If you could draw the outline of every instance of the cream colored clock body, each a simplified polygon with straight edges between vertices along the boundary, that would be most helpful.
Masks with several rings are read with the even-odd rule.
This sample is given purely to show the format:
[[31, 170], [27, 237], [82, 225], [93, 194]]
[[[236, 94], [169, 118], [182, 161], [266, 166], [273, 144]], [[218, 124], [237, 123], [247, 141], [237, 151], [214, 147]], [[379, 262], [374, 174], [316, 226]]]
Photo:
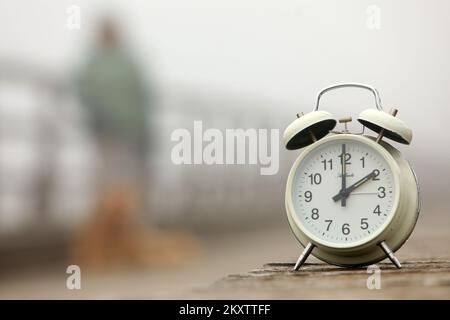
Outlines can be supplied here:
[[[420, 211], [419, 190], [415, 175], [409, 164], [401, 155], [399, 151], [384, 141], [375, 142], [373, 137], [354, 134], [344, 133], [329, 135], [305, 148], [295, 162], [288, 176], [285, 199], [288, 221], [297, 239], [305, 246], [310, 243], [315, 246], [312, 254], [318, 258], [331, 264], [346, 266], [368, 265], [386, 259], [386, 254], [380, 247], [380, 243], [385, 242], [394, 252], [399, 249], [408, 238], [414, 227]], [[344, 205], [340, 200], [334, 201], [333, 197], [339, 194], [342, 175], [342, 155], [346, 163], [346, 179], [347, 186], [354, 184], [362, 177], [373, 172], [377, 173], [355, 189], [347, 198]], [[341, 153], [341, 147], [346, 149], [345, 153]], [[346, 159], [346, 152], [352, 160]]]

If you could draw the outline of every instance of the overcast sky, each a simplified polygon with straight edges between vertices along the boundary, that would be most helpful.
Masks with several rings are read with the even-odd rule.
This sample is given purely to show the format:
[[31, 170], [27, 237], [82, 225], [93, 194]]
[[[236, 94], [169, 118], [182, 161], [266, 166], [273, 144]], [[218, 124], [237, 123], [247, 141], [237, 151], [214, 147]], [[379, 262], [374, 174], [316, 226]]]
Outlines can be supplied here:
[[[134, 47], [145, 74], [156, 76], [161, 83], [195, 88], [201, 92], [212, 90], [281, 101], [277, 111], [285, 115], [311, 110], [317, 90], [332, 83], [348, 81], [366, 82], [378, 88], [386, 107], [395, 106], [399, 109], [399, 117], [407, 122], [414, 130], [413, 145], [420, 147], [423, 153], [438, 153], [438, 148], [449, 144], [447, 126], [449, 114], [450, 50], [450, 2], [438, 0], [391, 1], [331, 0], [311, 1], [211, 0], [66, 1], [38, 0], [34, 1], [20, 0], [10, 1], [0, 0], [0, 59], [8, 58], [45, 67], [56, 72], [67, 73], [81, 60], [92, 37], [92, 29], [96, 18], [104, 11], [115, 13], [122, 21], [130, 46]], [[355, 118], [361, 110], [372, 105], [373, 101], [368, 92], [353, 92], [331, 94], [324, 102], [324, 106], [338, 117], [350, 114]], [[66, 28], [66, 7], [71, 4], [79, 5], [82, 11], [81, 30], [72, 32]], [[367, 8], [375, 3], [380, 9], [380, 30], [371, 30], [366, 25], [368, 17]], [[446, 152], [435, 161], [450, 161], [450, 153]], [[283, 102], [287, 102], [290, 107], [283, 108]]]

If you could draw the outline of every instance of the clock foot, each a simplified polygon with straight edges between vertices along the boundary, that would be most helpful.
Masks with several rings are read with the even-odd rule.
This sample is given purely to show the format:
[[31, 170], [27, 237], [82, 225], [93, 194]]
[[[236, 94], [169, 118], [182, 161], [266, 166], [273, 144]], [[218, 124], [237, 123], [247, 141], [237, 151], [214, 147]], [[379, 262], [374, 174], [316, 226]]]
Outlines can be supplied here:
[[393, 252], [388, 246], [385, 241], [380, 242], [380, 246], [390, 260], [397, 268], [401, 268], [401, 265], [399, 261], [395, 256]]
[[312, 251], [314, 249], [315, 245], [311, 243], [308, 243], [307, 245], [300, 256], [299, 257], [295, 265], [294, 270], [295, 271], [297, 271], [306, 260]]

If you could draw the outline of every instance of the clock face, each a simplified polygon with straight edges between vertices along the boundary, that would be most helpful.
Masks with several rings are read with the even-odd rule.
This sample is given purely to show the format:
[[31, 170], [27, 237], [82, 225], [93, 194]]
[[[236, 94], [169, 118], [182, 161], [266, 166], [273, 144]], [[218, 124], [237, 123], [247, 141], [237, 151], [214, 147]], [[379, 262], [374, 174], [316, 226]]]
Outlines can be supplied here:
[[391, 168], [382, 154], [367, 144], [357, 140], [345, 139], [335, 139], [321, 144], [311, 151], [302, 159], [295, 172], [292, 182], [291, 194], [294, 208], [297, 219], [308, 232], [323, 242], [348, 246], [368, 240], [381, 232], [391, 217], [396, 196], [395, 183]]

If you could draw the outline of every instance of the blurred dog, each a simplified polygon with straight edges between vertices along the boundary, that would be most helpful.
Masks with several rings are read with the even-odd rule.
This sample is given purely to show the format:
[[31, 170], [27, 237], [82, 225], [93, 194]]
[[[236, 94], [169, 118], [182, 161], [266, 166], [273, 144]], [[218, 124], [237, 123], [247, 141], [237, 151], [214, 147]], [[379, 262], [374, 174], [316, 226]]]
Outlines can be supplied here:
[[135, 213], [135, 195], [130, 189], [123, 187], [115, 187], [104, 193], [92, 217], [75, 235], [72, 245], [70, 257], [70, 262], [85, 268], [100, 270], [109, 270], [126, 266], [139, 267], [156, 267], [179, 266], [199, 254], [199, 246], [192, 234], [179, 230], [165, 231], [144, 228], [137, 220]]

